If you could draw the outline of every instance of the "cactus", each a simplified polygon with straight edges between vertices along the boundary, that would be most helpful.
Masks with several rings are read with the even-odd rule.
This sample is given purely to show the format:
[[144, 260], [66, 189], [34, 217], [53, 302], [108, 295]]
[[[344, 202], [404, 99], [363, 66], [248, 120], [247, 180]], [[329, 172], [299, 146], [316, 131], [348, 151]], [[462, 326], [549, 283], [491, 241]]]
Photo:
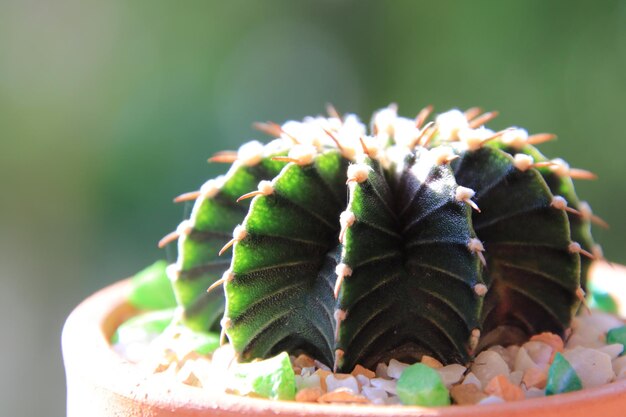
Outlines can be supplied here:
[[518, 342], [544, 330], [563, 335], [584, 297], [585, 278], [590, 259], [600, 256], [590, 234], [590, 222], [602, 223], [575, 194], [571, 178], [592, 178], [590, 172], [570, 168], [563, 160], [548, 160], [533, 146], [555, 137], [549, 134], [528, 135], [524, 129], [510, 128], [496, 133], [482, 126], [496, 116], [476, 109], [448, 111], [427, 124], [432, 108], [423, 109], [414, 120], [399, 117], [393, 105], [374, 114], [369, 134], [355, 115], [341, 116], [330, 107], [329, 116], [278, 125], [268, 122], [256, 126], [277, 138], [266, 145], [252, 141], [235, 152], [217, 153], [211, 161], [233, 163], [227, 174], [204, 184], [199, 191], [183, 194], [174, 201], [195, 201], [191, 216], [161, 241], [161, 245], [178, 240], [178, 260], [168, 269], [185, 324], [196, 329], [222, 329], [242, 361], [269, 357], [282, 351], [306, 353], [337, 370], [350, 371], [357, 363], [371, 368], [391, 358], [415, 361], [426, 353], [445, 363], [470, 361], [477, 349], [491, 344]]

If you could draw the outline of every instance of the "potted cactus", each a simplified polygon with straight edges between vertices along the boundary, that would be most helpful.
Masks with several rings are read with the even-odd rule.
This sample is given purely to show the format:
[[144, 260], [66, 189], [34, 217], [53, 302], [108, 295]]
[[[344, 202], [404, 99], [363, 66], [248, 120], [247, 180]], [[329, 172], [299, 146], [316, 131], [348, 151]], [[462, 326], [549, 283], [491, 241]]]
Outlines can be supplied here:
[[[428, 106], [413, 119], [399, 118], [393, 105], [374, 114], [369, 134], [355, 115], [340, 115], [330, 106], [328, 118], [309, 118], [302, 122], [256, 124], [258, 128], [276, 139], [265, 145], [257, 141], [245, 144], [236, 152], [219, 152], [210, 161], [232, 164], [227, 173], [174, 200], [193, 202], [191, 216], [160, 241], [160, 247], [177, 241], [179, 258], [167, 268], [178, 308], [171, 313], [176, 323], [199, 333], [219, 332], [232, 347], [238, 362], [256, 362], [285, 353], [306, 355], [330, 371], [345, 375], [357, 367], [373, 370], [391, 360], [414, 364], [427, 357], [442, 365], [471, 363], [478, 353], [494, 345], [509, 346], [524, 343], [534, 335], [548, 334], [560, 339], [568, 337], [572, 319], [584, 303], [592, 262], [602, 256], [590, 233], [591, 223], [604, 224], [575, 194], [572, 179], [593, 179], [591, 172], [569, 167], [563, 160], [546, 158], [533, 146], [555, 138], [549, 134], [528, 135], [524, 129], [512, 128], [494, 132], [483, 126], [497, 114], [476, 109], [450, 111], [427, 123], [432, 109]], [[122, 374], [105, 379], [113, 388], [100, 388], [100, 401], [83, 388], [91, 384], [85, 375], [72, 379], [85, 365], [70, 365], [77, 352], [70, 345], [71, 330], [81, 319], [70, 316], [63, 339], [68, 377], [68, 416], [85, 412], [80, 400], [98, 401], [103, 415], [117, 415], [116, 402], [151, 415], [202, 415], [203, 410], [218, 410], [218, 415], [238, 415], [252, 410], [289, 415], [300, 414], [300, 404], [209, 394], [165, 382], [138, 376], [137, 369], [114, 355], [107, 343], [118, 324], [136, 312], [118, 292], [129, 290], [128, 282], [108, 290], [84, 316], [98, 315], [88, 347], [107, 350], [108, 359], [125, 365]], [[486, 407], [466, 406], [435, 410], [442, 415], [492, 415], [539, 410], [550, 404], [574, 415], [585, 409], [585, 398], [601, 398], [608, 415], [614, 415], [623, 383], [614, 383], [589, 394], [567, 394], [560, 397]], [[387, 415], [391, 410], [307, 405], [306, 412], [315, 415]], [[393, 408], [393, 415], [417, 415], [428, 411], [406, 408]], [[403, 399], [406, 404], [443, 405], [450, 400], [446, 390], [442, 403]], [[428, 380], [428, 371], [412, 366], [416, 381]], [[555, 391], [570, 391], [553, 380]], [[191, 407], [183, 414], [184, 402]]]

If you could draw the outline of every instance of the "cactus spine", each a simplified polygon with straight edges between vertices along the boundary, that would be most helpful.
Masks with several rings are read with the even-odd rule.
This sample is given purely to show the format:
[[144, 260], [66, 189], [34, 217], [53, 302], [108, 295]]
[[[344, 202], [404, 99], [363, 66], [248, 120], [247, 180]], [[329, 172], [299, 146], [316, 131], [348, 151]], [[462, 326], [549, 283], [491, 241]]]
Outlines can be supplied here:
[[191, 216], [161, 242], [178, 241], [178, 260], [169, 270], [186, 325], [201, 329], [221, 328], [243, 361], [266, 357], [284, 350], [294, 353], [303, 351], [338, 370], [351, 370], [357, 363], [370, 367], [391, 357], [415, 361], [426, 353], [445, 363], [469, 361], [478, 348], [494, 343], [517, 342], [543, 330], [563, 334], [583, 298], [588, 258], [599, 256], [590, 234], [590, 221], [602, 222], [575, 195], [571, 178], [591, 178], [589, 172], [570, 168], [561, 160], [547, 160], [533, 145], [554, 138], [548, 134], [528, 135], [523, 129], [511, 128], [496, 133], [482, 126], [496, 114], [453, 110], [426, 124], [431, 108], [424, 109], [414, 120], [399, 117], [393, 105], [374, 114], [369, 136], [356, 116], [336, 114], [278, 125], [261, 123], [258, 127], [277, 138], [266, 146], [252, 141], [235, 152], [220, 152], [211, 160], [233, 164], [226, 175], [205, 183], [199, 191], [181, 195], [176, 201], [195, 201]]

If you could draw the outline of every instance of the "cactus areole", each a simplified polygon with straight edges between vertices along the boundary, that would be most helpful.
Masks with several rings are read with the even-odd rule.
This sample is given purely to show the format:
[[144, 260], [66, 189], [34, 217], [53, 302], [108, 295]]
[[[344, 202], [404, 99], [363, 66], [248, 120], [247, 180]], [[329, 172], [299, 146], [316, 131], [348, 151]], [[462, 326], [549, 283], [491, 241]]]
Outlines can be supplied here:
[[563, 335], [583, 299], [589, 259], [600, 256], [590, 234], [591, 221], [601, 222], [575, 194], [571, 178], [592, 178], [591, 172], [571, 168], [561, 159], [547, 159], [533, 146], [555, 137], [548, 134], [529, 135], [524, 129], [511, 128], [495, 132], [483, 126], [496, 115], [475, 109], [448, 111], [429, 122], [430, 106], [413, 119], [399, 117], [394, 105], [374, 113], [369, 132], [354, 114], [340, 115], [331, 108], [328, 117], [306, 118], [303, 122], [263, 123], [256, 127], [276, 138], [265, 145], [255, 141], [244, 144], [237, 152], [220, 152], [210, 160], [232, 164], [227, 173], [176, 199], [193, 203], [192, 215], [160, 243], [178, 242], [178, 259], [168, 270], [182, 314], [182, 321], [191, 328], [221, 330], [243, 361], [269, 357], [280, 352], [305, 353], [339, 371], [350, 371], [357, 363], [370, 368], [391, 358], [415, 362], [425, 353], [445, 363], [467, 363], [482, 346], [519, 342], [545, 330]]

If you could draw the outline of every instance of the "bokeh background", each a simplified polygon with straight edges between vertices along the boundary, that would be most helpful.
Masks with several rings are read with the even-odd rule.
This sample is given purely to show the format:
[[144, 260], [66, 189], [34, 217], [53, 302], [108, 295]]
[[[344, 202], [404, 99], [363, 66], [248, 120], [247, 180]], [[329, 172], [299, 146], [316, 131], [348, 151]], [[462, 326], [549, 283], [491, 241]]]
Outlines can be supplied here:
[[626, 263], [626, 223], [624, 219], [626, 164], [626, 1], [380, 1], [352, 0], [284, 1], [0, 0], [0, 365], [0, 416], [62, 416], [65, 412], [65, 389], [60, 350], [60, 333], [65, 315], [90, 292], [129, 275], [158, 258], [175, 255], [156, 249], [156, 242], [183, 218], [184, 208], [171, 203], [172, 196], [194, 189], [224, 168], [207, 165], [206, 158], [219, 149], [234, 149], [244, 140], [264, 137], [251, 129], [251, 121], [280, 121], [323, 112], [326, 101], [343, 111], [357, 112], [367, 119], [372, 111], [395, 101], [404, 115], [414, 116], [421, 107], [433, 103], [438, 110], [477, 105], [502, 112], [492, 126], [524, 125], [531, 133], [555, 132], [560, 139], [541, 148], [550, 156], [560, 155], [575, 165], [598, 173], [599, 181], [579, 183], [578, 191], [612, 227], [595, 233], [610, 260]]

